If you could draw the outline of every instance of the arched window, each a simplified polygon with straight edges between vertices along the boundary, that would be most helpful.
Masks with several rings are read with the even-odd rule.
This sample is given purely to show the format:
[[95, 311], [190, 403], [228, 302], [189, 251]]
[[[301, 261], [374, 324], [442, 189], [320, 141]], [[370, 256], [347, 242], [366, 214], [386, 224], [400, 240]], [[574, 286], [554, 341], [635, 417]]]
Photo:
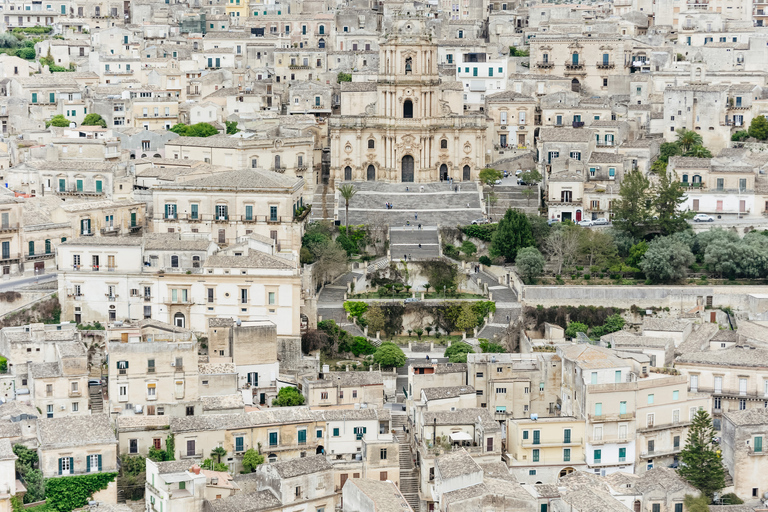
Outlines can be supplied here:
[[185, 326], [185, 316], [182, 312], [177, 312], [174, 316], [174, 326], [184, 328]]
[[319, 28], [319, 33], [320, 35], [324, 35], [325, 33], [325, 29], [324, 25], [320, 25]]
[[269, 463], [273, 463], [277, 461], [277, 455], [273, 453], [272, 453], [268, 455], [268, 461]]
[[461, 39], [462, 39], [464, 34], [463, 31], [464, 30], [459, 30], [458, 33], [458, 38]]
[[347, 181], [351, 181], [352, 179], [352, 170], [350, 166], [346, 166], [344, 170], [344, 180]]
[[412, 70], [412, 57], [407, 57], [405, 61], [405, 74], [411, 74]]
[[413, 118], [413, 105], [412, 100], [408, 99], [404, 101], [403, 108], [403, 117], [406, 118]]
[[325, 48], [325, 40], [321, 38], [318, 42], [318, 48], [323, 49]]
[[440, 142], [440, 148], [443, 149], [447, 149], [448, 147], [448, 143], [447, 139], [441, 139]]
[[368, 148], [370, 149], [374, 149], [375, 147], [375, 140], [373, 139], [369, 139], [368, 142]]
[[702, 181], [702, 177], [699, 175], [694, 175], [692, 179], [692, 182], [695, 183], [701, 183]]
[[370, 181], [375, 181], [375, 168], [373, 165], [369, 165], [367, 169], [367, 180]]
[[192, 264], [193, 268], [199, 268], [200, 266], [201, 261], [200, 256], [193, 256], [192, 259]]
[[178, 268], [179, 266], [179, 257], [176, 255], [172, 255], [171, 258], [171, 267], [174, 268]]

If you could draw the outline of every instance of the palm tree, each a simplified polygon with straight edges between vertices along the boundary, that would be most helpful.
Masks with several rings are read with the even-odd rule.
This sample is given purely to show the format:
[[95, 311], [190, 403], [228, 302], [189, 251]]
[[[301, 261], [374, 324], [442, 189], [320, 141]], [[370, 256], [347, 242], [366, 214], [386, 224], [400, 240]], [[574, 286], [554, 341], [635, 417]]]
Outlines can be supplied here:
[[685, 153], [685, 157], [686, 156], [701, 158], [711, 158], [712, 156], [711, 152], [705, 147], [697, 144], [691, 147], [690, 150]]
[[677, 142], [680, 146], [684, 153], [689, 151], [693, 146], [698, 145], [702, 145], [703, 141], [701, 135], [692, 130], [678, 129], [676, 133], [677, 133]]
[[227, 455], [227, 451], [222, 447], [221, 446], [214, 448], [211, 452], [211, 458], [217, 457], [217, 463], [221, 463], [221, 459]]
[[349, 222], [348, 221], [348, 211], [349, 203], [352, 198], [356, 193], [354, 186], [350, 184], [346, 184], [338, 188], [342, 198], [345, 200], [345, 225], [348, 231]]

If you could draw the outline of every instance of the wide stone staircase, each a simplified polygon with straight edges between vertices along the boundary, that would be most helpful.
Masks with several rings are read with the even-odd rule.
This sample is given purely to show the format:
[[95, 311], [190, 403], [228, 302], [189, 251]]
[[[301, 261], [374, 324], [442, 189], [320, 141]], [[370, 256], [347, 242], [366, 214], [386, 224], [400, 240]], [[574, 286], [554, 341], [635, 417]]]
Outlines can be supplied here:
[[[419, 511], [419, 502], [418, 489], [419, 483], [418, 472], [414, 466], [409, 444], [406, 441], [405, 437], [402, 433], [402, 425], [399, 431], [393, 426], [393, 428], [398, 432], [397, 437], [399, 444], [400, 462], [400, 491], [414, 511]], [[393, 414], [393, 421], [395, 416]]]
[[405, 258], [406, 254], [408, 260], [425, 260], [438, 258], [441, 252], [439, 243], [438, 230], [437, 226], [424, 226], [420, 229], [413, 227], [392, 227], [390, 230], [390, 253], [392, 261], [398, 261]]
[[[496, 202], [493, 206], [489, 208], [489, 215], [497, 222], [504, 214], [510, 208], [533, 214], [538, 213], [538, 205], [539, 201], [537, 196], [539, 195], [538, 187], [534, 186], [530, 187], [507, 184], [503, 184], [494, 186], [492, 193], [497, 197]], [[490, 187], [486, 187], [485, 191], [486, 197], [491, 191]], [[530, 193], [530, 196], [525, 194]]]
[[[407, 183], [390, 184], [379, 182], [353, 182], [357, 192], [350, 201], [349, 210], [349, 223], [354, 225], [365, 224], [385, 223], [391, 226], [425, 225], [436, 226], [440, 225], [449, 226], [464, 225], [483, 217], [483, 206], [480, 199], [480, 192], [475, 182], [463, 182], [450, 185], [446, 182], [425, 184]], [[345, 224], [345, 202], [340, 199], [338, 207], [338, 216], [341, 223]], [[391, 203], [394, 207], [388, 210], [384, 203]]]

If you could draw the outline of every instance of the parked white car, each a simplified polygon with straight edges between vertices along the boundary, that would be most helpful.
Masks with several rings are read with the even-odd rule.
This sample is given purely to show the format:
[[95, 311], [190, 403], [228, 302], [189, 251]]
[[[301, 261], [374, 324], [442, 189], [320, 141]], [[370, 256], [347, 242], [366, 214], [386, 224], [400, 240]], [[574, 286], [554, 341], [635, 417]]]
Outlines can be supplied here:
[[592, 221], [593, 225], [607, 225], [611, 223], [605, 218], [599, 218]]
[[714, 222], [715, 219], [713, 217], [706, 214], [698, 214], [693, 217], [693, 221], [696, 222]]
[[579, 226], [585, 227], [589, 227], [593, 226], [593, 222], [594, 221], [585, 219], [579, 222], [578, 221]]

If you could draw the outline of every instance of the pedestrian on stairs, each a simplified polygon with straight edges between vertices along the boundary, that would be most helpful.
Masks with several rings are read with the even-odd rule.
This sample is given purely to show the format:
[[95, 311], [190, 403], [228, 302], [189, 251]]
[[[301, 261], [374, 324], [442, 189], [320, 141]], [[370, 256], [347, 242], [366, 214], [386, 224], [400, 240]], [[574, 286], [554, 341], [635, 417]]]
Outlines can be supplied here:
[[415, 220], [418, 220], [418, 213], [415, 213]]
[[421, 248], [422, 246], [421, 242], [420, 244], [419, 242], [418, 247]]

